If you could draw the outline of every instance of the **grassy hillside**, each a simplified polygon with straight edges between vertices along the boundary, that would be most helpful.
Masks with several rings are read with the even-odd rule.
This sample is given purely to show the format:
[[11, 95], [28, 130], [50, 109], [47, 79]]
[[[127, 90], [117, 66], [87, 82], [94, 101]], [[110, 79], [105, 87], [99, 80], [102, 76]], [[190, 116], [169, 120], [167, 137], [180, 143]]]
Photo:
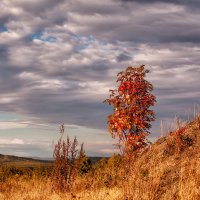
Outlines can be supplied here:
[[48, 177], [40, 178], [35, 177], [29, 178], [17, 176], [0, 183], [0, 199], [18, 200], [23, 199], [36, 199], [45, 200], [49, 199], [62, 200], [74, 199], [93, 200], [102, 200], [104, 199], [113, 200], [195, 200], [200, 199], [200, 125], [200, 117], [197, 117], [194, 121], [184, 124], [177, 123], [177, 129], [171, 132], [165, 137], [160, 138], [153, 144], [134, 158], [124, 158], [120, 156], [113, 156], [109, 159], [102, 159], [86, 174], [77, 178], [73, 183], [72, 189], [68, 192], [62, 193], [53, 189], [53, 184], [54, 180]]
[[[200, 117], [198, 117], [193, 121], [184, 125], [177, 124], [178, 128], [174, 131], [170, 132], [167, 136], [159, 139], [145, 152], [137, 158], [133, 165], [132, 174], [133, 174], [129, 181], [132, 183], [133, 188], [143, 187], [145, 192], [141, 197], [141, 194], [136, 195], [137, 193], [133, 194], [135, 199], [170, 199], [195, 200], [200, 199], [200, 187], [199, 189], [200, 181]], [[137, 177], [139, 172], [143, 178]], [[149, 193], [146, 197], [145, 195], [149, 192]]]
[[33, 166], [45, 166], [52, 165], [52, 161], [40, 160], [29, 158], [15, 156], [9, 155], [4, 155], [0, 154], [0, 166], [22, 166], [26, 167]]

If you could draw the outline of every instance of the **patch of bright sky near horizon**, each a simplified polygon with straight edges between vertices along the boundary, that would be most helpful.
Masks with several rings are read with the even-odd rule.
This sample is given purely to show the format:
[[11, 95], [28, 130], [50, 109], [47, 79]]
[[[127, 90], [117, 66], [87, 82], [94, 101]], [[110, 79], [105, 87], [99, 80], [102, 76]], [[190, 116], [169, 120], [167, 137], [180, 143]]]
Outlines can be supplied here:
[[[24, 121], [27, 120], [27, 116], [20, 116], [15, 114], [0, 112], [0, 152], [3, 154], [31, 157], [52, 158], [53, 152], [53, 147], [57, 140], [60, 138], [59, 127], [54, 124], [44, 124], [34, 123], [30, 121]], [[86, 150], [87, 155], [94, 156], [110, 156], [110, 154], [114, 152], [119, 152], [111, 145], [116, 142], [110, 138], [106, 131], [73, 125], [65, 125], [65, 138], [68, 134], [71, 140], [72, 138], [77, 137], [79, 143], [79, 147], [83, 143]]]

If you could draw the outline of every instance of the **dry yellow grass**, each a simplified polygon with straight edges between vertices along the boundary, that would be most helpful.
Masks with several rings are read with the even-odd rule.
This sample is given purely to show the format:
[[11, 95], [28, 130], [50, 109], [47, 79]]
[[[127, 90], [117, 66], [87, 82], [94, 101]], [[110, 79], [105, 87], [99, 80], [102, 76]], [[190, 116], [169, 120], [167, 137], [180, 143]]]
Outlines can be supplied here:
[[[50, 178], [43, 178], [39, 179], [35, 177], [29, 180], [22, 177], [16, 177], [0, 183], [0, 200], [62, 200], [78, 199], [87, 200], [168, 200], [196, 200], [200, 199], [200, 121], [198, 117], [196, 120], [186, 125], [184, 131], [183, 138], [181, 139], [182, 143], [176, 145], [177, 137], [176, 132], [171, 133], [170, 136], [161, 138], [148, 149], [135, 159], [124, 164], [113, 166], [109, 165], [100, 168], [94, 172], [78, 178], [71, 192], [63, 193], [55, 192], [52, 187], [52, 182]], [[109, 182], [102, 181], [106, 177], [119, 177]], [[186, 142], [190, 140], [190, 144]]]

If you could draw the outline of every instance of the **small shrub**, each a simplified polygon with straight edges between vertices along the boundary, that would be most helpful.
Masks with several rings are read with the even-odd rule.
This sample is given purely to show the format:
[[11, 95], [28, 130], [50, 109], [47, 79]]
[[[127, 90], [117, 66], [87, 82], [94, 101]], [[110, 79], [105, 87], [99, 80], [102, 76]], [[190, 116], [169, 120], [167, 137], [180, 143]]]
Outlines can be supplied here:
[[79, 174], [82, 175], [83, 175], [89, 172], [92, 168], [92, 164], [90, 159], [86, 156], [84, 156], [81, 161], [80, 165]]
[[194, 139], [188, 135], [186, 133], [186, 129], [188, 125], [188, 124], [183, 125], [182, 123], [181, 125], [179, 118], [177, 121], [178, 127], [176, 131], [170, 132], [167, 138], [167, 145], [168, 147], [165, 152], [166, 152], [171, 155], [175, 153], [176, 154], [180, 154], [183, 149], [183, 148], [192, 146], [194, 143]]
[[80, 167], [80, 161], [82, 158], [82, 147], [78, 156], [78, 148], [77, 150], [78, 142], [75, 136], [74, 141], [70, 141], [68, 135], [66, 141], [64, 138], [64, 125], [61, 125], [60, 130], [61, 136], [54, 148], [54, 158], [53, 181], [53, 185], [54, 189], [62, 192], [69, 191], [72, 187], [78, 174], [78, 171]]

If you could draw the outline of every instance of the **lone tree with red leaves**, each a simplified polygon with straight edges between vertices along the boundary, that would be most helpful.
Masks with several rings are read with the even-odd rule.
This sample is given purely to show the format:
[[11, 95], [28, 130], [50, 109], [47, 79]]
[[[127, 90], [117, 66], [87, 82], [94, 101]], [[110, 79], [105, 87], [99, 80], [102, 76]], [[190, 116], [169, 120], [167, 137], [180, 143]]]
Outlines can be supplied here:
[[136, 152], [145, 147], [148, 143], [147, 137], [150, 133], [149, 130], [151, 127], [151, 122], [155, 120], [155, 115], [152, 109], [151, 111], [149, 107], [153, 106], [156, 101], [155, 96], [151, 93], [153, 89], [152, 84], [145, 80], [145, 76], [150, 71], [145, 68], [143, 64], [142, 66], [136, 67], [129, 66], [126, 70], [118, 73], [117, 78], [118, 76], [117, 82], [119, 83], [118, 90], [110, 90], [111, 94], [110, 94], [109, 98], [103, 101], [113, 106], [113, 114], [109, 115], [108, 118], [109, 131], [113, 138], [118, 138], [118, 146], [126, 151]]

